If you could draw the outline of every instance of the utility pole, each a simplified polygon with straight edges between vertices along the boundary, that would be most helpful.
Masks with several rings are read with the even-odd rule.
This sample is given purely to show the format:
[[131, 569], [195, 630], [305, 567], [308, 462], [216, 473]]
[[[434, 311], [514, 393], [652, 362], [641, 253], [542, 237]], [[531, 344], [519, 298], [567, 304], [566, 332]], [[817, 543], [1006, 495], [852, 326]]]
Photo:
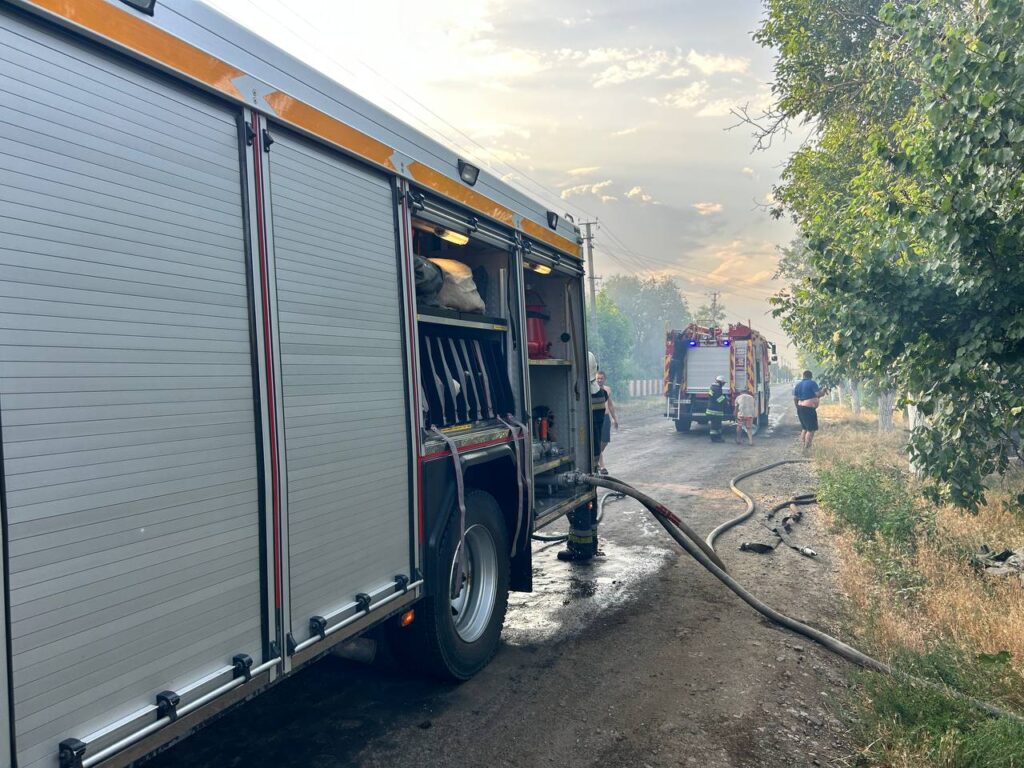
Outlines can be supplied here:
[[718, 299], [721, 294], [719, 291], [713, 291], [708, 294], [710, 298], [710, 317], [712, 325], [717, 324], [717, 309]]
[[596, 311], [596, 277], [594, 269], [593, 254], [593, 238], [592, 227], [598, 224], [597, 220], [591, 221], [581, 222], [580, 226], [584, 228], [585, 233], [583, 237], [586, 247], [590, 305], [592, 316]]

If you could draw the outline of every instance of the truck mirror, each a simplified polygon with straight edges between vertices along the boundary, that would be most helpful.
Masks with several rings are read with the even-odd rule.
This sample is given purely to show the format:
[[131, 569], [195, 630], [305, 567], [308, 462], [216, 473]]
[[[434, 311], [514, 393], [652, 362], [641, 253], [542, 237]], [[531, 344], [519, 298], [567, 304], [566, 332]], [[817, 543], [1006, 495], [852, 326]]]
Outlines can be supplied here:
[[774, 363], [778, 363], [778, 356], [774, 354], [770, 357], [770, 362]]

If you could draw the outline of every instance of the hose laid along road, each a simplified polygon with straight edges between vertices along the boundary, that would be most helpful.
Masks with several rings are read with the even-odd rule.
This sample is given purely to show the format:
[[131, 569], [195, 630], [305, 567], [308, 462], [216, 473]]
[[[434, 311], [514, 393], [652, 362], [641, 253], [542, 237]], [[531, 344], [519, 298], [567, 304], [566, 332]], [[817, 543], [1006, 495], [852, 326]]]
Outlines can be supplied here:
[[894, 670], [890, 666], [815, 628], [783, 614], [761, 601], [742, 586], [729, 574], [713, 547], [714, 540], [724, 531], [750, 517], [756, 508], [753, 499], [736, 486], [739, 481], [781, 465], [791, 463], [801, 463], [806, 460], [785, 460], [751, 470], [736, 476], [729, 483], [734, 493], [746, 501], [747, 508], [743, 514], [719, 526], [704, 541], [668, 508], [622, 481], [611, 477], [569, 473], [565, 481], [571, 484], [587, 484], [617, 492], [636, 499], [648, 510], [682, 548], [747, 604], [771, 621], [811, 640], [851, 662], [869, 670], [896, 677], [911, 684], [923, 686], [966, 703], [994, 717], [1004, 717], [1024, 724], [1024, 717], [962, 693], [945, 685]]

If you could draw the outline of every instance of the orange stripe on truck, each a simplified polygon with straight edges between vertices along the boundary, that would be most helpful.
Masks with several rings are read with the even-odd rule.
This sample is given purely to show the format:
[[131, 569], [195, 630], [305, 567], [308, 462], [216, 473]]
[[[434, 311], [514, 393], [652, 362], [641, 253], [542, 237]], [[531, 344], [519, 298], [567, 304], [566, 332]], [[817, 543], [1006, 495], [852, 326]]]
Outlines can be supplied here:
[[389, 146], [283, 92], [275, 91], [264, 98], [266, 102], [280, 118], [317, 136], [321, 137], [362, 157], [378, 165], [397, 172], [392, 160], [394, 150]]
[[521, 228], [524, 233], [535, 239], [540, 240], [558, 249], [572, 254], [578, 258], [581, 258], [581, 247], [576, 243], [567, 239], [544, 227], [528, 219], [523, 219], [521, 223]]
[[[417, 182], [490, 218], [515, 229], [515, 215], [513, 211], [491, 200], [482, 194], [418, 161], [414, 161], [406, 168], [410, 175]], [[579, 245], [528, 219], [522, 218], [519, 227], [524, 234], [553, 246], [561, 251], [570, 253], [579, 258], [581, 253]]]
[[244, 100], [243, 96], [231, 81], [245, 73], [143, 20], [102, 0], [34, 0], [34, 4], [55, 14], [208, 85], [235, 99]]
[[[238, 101], [249, 103], [251, 99], [239, 91], [232, 81], [247, 73], [122, 9], [101, 0], [32, 0], [34, 5], [186, 76]], [[309, 105], [280, 91], [274, 91], [264, 99], [277, 116], [288, 123], [392, 172], [399, 172], [392, 159], [395, 152], [393, 148]], [[578, 242], [563, 237], [543, 226], [525, 218], [517, 224], [513, 211], [416, 160], [405, 169], [415, 181], [447, 198], [461, 203], [483, 215], [514, 228], [561, 251], [582, 258]]]
[[446, 197], [461, 203], [493, 219], [514, 228], [514, 217], [513, 212], [463, 184], [455, 181], [443, 174], [418, 161], [414, 161], [406, 168], [414, 180], [441, 193]]

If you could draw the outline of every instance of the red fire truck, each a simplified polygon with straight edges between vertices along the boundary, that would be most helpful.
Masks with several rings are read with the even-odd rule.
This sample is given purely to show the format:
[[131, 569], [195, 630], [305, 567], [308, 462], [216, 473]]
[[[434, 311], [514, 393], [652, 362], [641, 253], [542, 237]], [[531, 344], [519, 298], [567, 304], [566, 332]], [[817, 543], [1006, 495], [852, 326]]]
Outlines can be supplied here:
[[705, 414], [709, 388], [718, 375], [726, 379], [724, 391], [729, 398], [731, 411], [736, 395], [748, 389], [758, 403], [754, 430], [767, 425], [770, 395], [769, 364], [777, 361], [775, 345], [747, 325], [739, 323], [728, 326], [728, 330], [691, 324], [681, 330], [672, 330], [667, 333], [665, 357], [664, 392], [666, 399], [666, 416], [674, 420], [678, 432], [689, 432], [693, 422], [708, 423]]

